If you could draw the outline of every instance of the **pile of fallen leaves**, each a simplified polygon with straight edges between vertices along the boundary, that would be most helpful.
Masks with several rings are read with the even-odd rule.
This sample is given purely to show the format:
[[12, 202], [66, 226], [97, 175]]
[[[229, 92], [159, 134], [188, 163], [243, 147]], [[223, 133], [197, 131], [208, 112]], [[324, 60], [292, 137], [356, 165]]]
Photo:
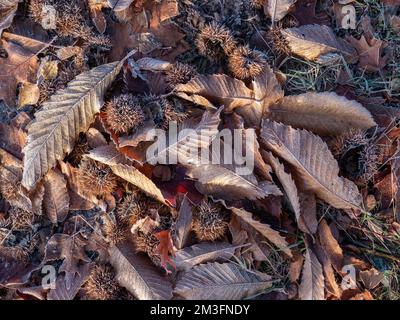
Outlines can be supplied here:
[[[0, 299], [259, 299], [348, 300], [395, 299], [400, 297], [400, 188], [399, 102], [400, 34], [399, 1], [229, 0], [221, 2], [216, 0], [0, 0]], [[177, 164], [159, 163], [145, 156], [156, 140], [152, 129], [168, 130], [171, 122], [188, 131], [158, 150], [155, 158], [164, 154], [180, 159]], [[240, 153], [232, 163], [205, 164], [192, 158], [199, 146], [206, 149], [217, 139], [225, 153]], [[244, 148], [229, 144], [219, 134], [222, 130], [256, 139]], [[341, 29], [346, 5], [355, 9], [357, 29]], [[243, 176], [237, 173], [245, 152], [254, 159], [254, 171]]]

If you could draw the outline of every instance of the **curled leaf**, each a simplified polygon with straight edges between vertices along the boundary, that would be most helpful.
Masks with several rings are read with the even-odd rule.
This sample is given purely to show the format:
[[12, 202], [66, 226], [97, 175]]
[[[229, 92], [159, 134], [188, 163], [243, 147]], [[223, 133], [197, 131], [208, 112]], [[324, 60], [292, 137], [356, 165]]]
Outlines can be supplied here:
[[353, 100], [348, 100], [347, 98], [340, 96], [333, 92], [323, 92], [321, 93], [308, 93], [292, 96], [285, 97], [276, 105], [271, 106], [268, 110], [267, 116], [269, 119], [289, 125], [295, 128], [307, 129], [320, 135], [339, 135], [351, 129], [368, 129], [376, 124], [368, 110], [364, 108], [361, 104]]

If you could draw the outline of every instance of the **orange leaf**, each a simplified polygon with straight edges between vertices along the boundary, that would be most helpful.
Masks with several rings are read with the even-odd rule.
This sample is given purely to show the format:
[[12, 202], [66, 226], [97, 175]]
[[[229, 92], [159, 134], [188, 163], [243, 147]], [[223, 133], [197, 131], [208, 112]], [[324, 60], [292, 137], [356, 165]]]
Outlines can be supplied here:
[[168, 264], [172, 266], [175, 270], [176, 267], [174, 263], [171, 259], [169, 255], [175, 256], [172, 239], [170, 233], [171, 232], [167, 230], [163, 230], [153, 235], [159, 240], [159, 243], [155, 251], [156, 254], [160, 255], [161, 261], [161, 266], [166, 270], [167, 274], [171, 273], [171, 271], [167, 269]]

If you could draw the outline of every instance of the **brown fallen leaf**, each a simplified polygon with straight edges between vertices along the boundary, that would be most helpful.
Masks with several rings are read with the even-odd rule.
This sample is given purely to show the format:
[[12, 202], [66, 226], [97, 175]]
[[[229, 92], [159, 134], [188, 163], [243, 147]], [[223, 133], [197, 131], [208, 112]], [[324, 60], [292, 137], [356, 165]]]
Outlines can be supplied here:
[[104, 14], [102, 10], [107, 4], [107, 0], [88, 0], [88, 5], [89, 11], [92, 21], [96, 28], [98, 32], [102, 34], [106, 31], [107, 23]]
[[221, 107], [215, 112], [205, 111], [202, 116], [199, 122], [195, 123], [192, 120], [183, 122], [178, 128], [178, 134], [177, 139], [169, 143], [154, 143], [147, 151], [146, 162], [152, 165], [159, 163], [164, 164], [168, 158], [169, 159], [183, 165], [198, 165], [203, 162], [199, 151], [201, 149], [207, 149], [218, 134], [218, 127], [220, 123], [220, 114], [223, 108]]
[[38, 74], [38, 82], [40, 83], [44, 80], [53, 80], [57, 78], [58, 74], [58, 65], [59, 61], [55, 60], [50, 60], [46, 57], [47, 58], [42, 59], [39, 67]]
[[359, 293], [350, 298], [350, 300], [375, 300], [372, 295], [367, 289], [366, 291]]
[[233, 170], [231, 170], [220, 165], [214, 165], [201, 165], [189, 168], [186, 174], [190, 177], [197, 180], [196, 187], [200, 192], [206, 195], [210, 195], [218, 199], [231, 200], [247, 199], [252, 200], [264, 198], [270, 195], [280, 195], [282, 194], [278, 187], [272, 182], [258, 183], [253, 175], [247, 176], [241, 176]]
[[58, 233], [53, 235], [49, 240], [46, 245], [44, 261], [46, 262], [56, 260], [63, 260], [63, 261], [58, 272], [64, 272], [65, 276], [64, 280], [66, 289], [69, 290], [71, 289], [76, 280], [76, 275], [83, 271], [79, 266], [82, 263], [89, 263], [91, 261], [86, 254], [85, 250], [86, 240], [82, 237], [80, 233], [71, 236], [66, 234], [62, 234]]
[[90, 270], [92, 265], [89, 262], [78, 267], [78, 271], [73, 277], [70, 287], [67, 287], [66, 276], [68, 275], [64, 274], [59, 275], [56, 280], [54, 289], [50, 289], [47, 295], [47, 300], [66, 300], [68, 301], [73, 300], [82, 286], [88, 278], [90, 274]]
[[0, 4], [0, 35], [1, 37], [2, 33], [3, 30], [9, 28], [12, 23], [14, 17], [18, 8], [18, 6], [19, 0], [2, 0]]
[[[278, 155], [292, 165], [299, 178], [298, 180], [302, 185], [302, 189], [315, 192], [317, 196], [335, 207], [344, 209], [351, 208], [361, 210], [362, 197], [358, 190], [356, 185], [351, 181], [338, 176], [339, 172], [339, 166], [325, 143], [321, 138], [305, 130], [296, 130], [291, 127], [267, 120], [264, 120], [261, 133], [261, 137], [266, 146], [274, 153]], [[309, 152], [304, 152], [306, 147]]]
[[[35, 113], [35, 121], [30, 125], [28, 133], [28, 143], [24, 148], [24, 166], [23, 185], [29, 189], [33, 188], [38, 181], [60, 160], [68, 153], [72, 151], [76, 139], [81, 131], [87, 131], [90, 125], [94, 120], [95, 114], [100, 111], [103, 103], [103, 95], [106, 89], [115, 78], [121, 69], [123, 62], [116, 62], [99, 66], [87, 72], [78, 75], [73, 81], [69, 82], [67, 88], [59, 90], [43, 105], [41, 110]], [[75, 117], [76, 112], [85, 116]]]
[[295, 28], [282, 29], [281, 33], [287, 42], [289, 48], [292, 53], [301, 57], [307, 60], [315, 61], [323, 64], [328, 61], [337, 60], [341, 54], [350, 63], [355, 62], [354, 60], [356, 56], [356, 50], [345, 40], [336, 36], [331, 28], [324, 25], [310, 24]]
[[337, 272], [341, 272], [343, 265], [343, 251], [336, 239], [333, 236], [331, 230], [326, 221], [326, 220], [322, 219], [320, 223], [318, 229], [318, 233], [319, 241], [322, 247], [326, 254], [330, 259], [334, 267]]
[[342, 295], [342, 291], [338, 284], [336, 279], [334, 270], [332, 266], [332, 262], [330, 258], [327, 253], [326, 249], [320, 243], [319, 239], [317, 239], [314, 246], [316, 255], [321, 263], [323, 270], [324, 274], [326, 297], [330, 299], [340, 299], [341, 295]]
[[105, 164], [111, 166], [121, 164], [119, 165], [126, 164], [130, 164], [132, 163], [128, 160], [126, 158], [123, 154], [119, 152], [113, 143], [109, 144], [107, 144], [98, 146], [93, 149], [87, 154], [84, 156], [86, 157]]
[[207, 108], [211, 105], [225, 105], [224, 111], [228, 113], [235, 111], [242, 116], [249, 126], [259, 126], [263, 114], [269, 106], [275, 103], [283, 97], [284, 93], [274, 73], [270, 67], [266, 66], [263, 72], [259, 75], [255, 77], [251, 84], [251, 88], [247, 87], [244, 82], [225, 75], [198, 76], [186, 84], [181, 84], [176, 87], [177, 95], [184, 99], [190, 100]]
[[302, 272], [302, 277], [301, 282], [299, 288], [299, 296], [301, 300], [325, 300], [324, 287], [324, 279], [323, 270], [321, 265], [312, 249], [309, 245], [306, 245], [305, 260]]
[[251, 213], [240, 209], [232, 208], [232, 212], [235, 216], [244, 229], [251, 234], [258, 233], [277, 247], [284, 252], [287, 256], [292, 257], [292, 253], [285, 238], [279, 234], [279, 232], [273, 229], [267, 224], [262, 223], [256, 220], [254, 220]]
[[67, 187], [67, 183], [64, 177], [58, 170], [52, 169], [47, 174], [44, 179], [44, 185], [45, 191], [43, 204], [47, 215], [50, 221], [54, 224], [59, 222], [63, 222], [66, 218], [68, 214], [69, 210], [69, 201], [70, 201]]
[[201, 242], [201, 243], [185, 248], [176, 252], [176, 256], [174, 258], [174, 262], [178, 270], [188, 271], [195, 266], [201, 264], [208, 262], [212, 262], [216, 261], [225, 262], [234, 256], [235, 250], [243, 246], [234, 246], [228, 243], [222, 242]]
[[177, 0], [162, 0], [157, 2], [153, 1], [147, 1], [146, 8], [151, 12], [150, 25], [150, 29], [158, 29], [163, 22], [172, 18], [178, 15], [179, 13]]
[[167, 278], [161, 275], [158, 269], [152, 264], [148, 258], [136, 253], [133, 244], [127, 242], [120, 245], [109, 248], [110, 262], [116, 271], [117, 274], [116, 279], [121, 286], [126, 288], [128, 291], [141, 300], [167, 300], [172, 298], [172, 285]]
[[30, 117], [24, 112], [20, 112], [16, 117], [12, 119], [9, 125], [4, 123], [0, 123], [0, 140], [1, 148], [20, 160], [23, 160], [22, 147], [26, 144], [27, 140], [27, 134], [25, 129], [26, 125], [30, 122]]
[[63, 61], [63, 60], [67, 60], [77, 55], [82, 54], [82, 48], [81, 48], [77, 46], [67, 46], [59, 49], [58, 49], [56, 53], [58, 58], [59, 59]]
[[38, 52], [33, 51], [31, 47], [27, 46], [21, 46], [11, 41], [2, 41], [2, 47], [7, 53], [7, 58], [0, 59], [0, 100], [4, 100], [9, 107], [14, 107], [15, 105], [17, 85], [21, 82], [27, 82], [36, 83], [36, 72], [39, 66], [37, 57], [34, 55]]
[[39, 101], [40, 93], [39, 87], [36, 84], [28, 82], [24, 82], [21, 87], [19, 91], [17, 107], [20, 108], [24, 107], [28, 105], [34, 105]]
[[304, 256], [298, 253], [295, 253], [293, 258], [291, 262], [290, 261], [289, 274], [289, 280], [292, 282], [297, 282], [300, 277], [304, 261]]
[[216, 262], [214, 263], [209, 263], [196, 266], [188, 272], [184, 274], [182, 278], [177, 282], [174, 293], [187, 300], [212, 300], [216, 299], [231, 300], [236, 300], [251, 296], [264, 290], [272, 285], [271, 276], [257, 271], [247, 270], [234, 263], [225, 263], [221, 264]]
[[297, 0], [285, 0], [281, 1], [277, 0], [268, 0], [264, 5], [264, 11], [267, 16], [272, 20], [273, 24], [277, 21], [279, 21], [283, 19], [290, 11], [293, 7]]
[[384, 273], [380, 272], [374, 268], [372, 268], [364, 271], [360, 271], [359, 276], [364, 285], [366, 289], [371, 290], [378, 286], [384, 279]]
[[193, 215], [192, 210], [192, 205], [190, 201], [186, 195], [185, 195], [180, 205], [179, 211], [176, 220], [174, 228], [174, 243], [177, 249], [181, 249], [185, 247], [188, 243], [190, 233], [191, 229]]
[[79, 181], [79, 176], [78, 169], [72, 166], [71, 164], [59, 161], [60, 168], [62, 172], [66, 178], [68, 183], [68, 188], [70, 200], [70, 210], [89, 210], [93, 208], [99, 204], [99, 200], [92, 194], [87, 190], [82, 187]]
[[383, 51], [384, 43], [382, 40], [374, 38], [368, 41], [364, 35], [358, 40], [353, 37], [349, 37], [348, 40], [354, 47], [357, 51], [359, 58], [359, 67], [369, 72], [376, 72], [382, 70], [386, 65], [389, 61], [390, 57], [390, 52], [383, 56]]
[[341, 134], [352, 129], [367, 129], [372, 127], [376, 124], [369, 111], [356, 101], [342, 97], [332, 92], [310, 93], [303, 94], [284, 97], [278, 104], [270, 106], [267, 111], [266, 115], [269, 119], [289, 125], [295, 128], [306, 129], [322, 136], [337, 135]]
[[313, 24], [330, 25], [330, 19], [326, 12], [316, 13], [316, 6], [317, 0], [297, 0], [294, 7], [293, 11], [291, 14], [298, 22], [300, 26], [303, 25]]
[[113, 172], [113, 173], [125, 180], [134, 185], [145, 193], [149, 196], [168, 206], [168, 204], [159, 188], [155, 185], [153, 181], [134, 167], [126, 165], [120, 164], [110, 166]]
[[317, 209], [317, 205], [315, 195], [313, 192], [302, 192], [299, 194], [301, 213], [300, 220], [298, 221], [298, 225], [300, 229], [304, 232], [308, 233], [312, 236], [316, 233], [318, 228]]
[[299, 224], [301, 213], [300, 206], [300, 202], [296, 185], [291, 175], [285, 171], [285, 168], [283, 164], [269, 152], [261, 151], [264, 157], [271, 166], [274, 172], [278, 178], [285, 192], [285, 194], [294, 213]]

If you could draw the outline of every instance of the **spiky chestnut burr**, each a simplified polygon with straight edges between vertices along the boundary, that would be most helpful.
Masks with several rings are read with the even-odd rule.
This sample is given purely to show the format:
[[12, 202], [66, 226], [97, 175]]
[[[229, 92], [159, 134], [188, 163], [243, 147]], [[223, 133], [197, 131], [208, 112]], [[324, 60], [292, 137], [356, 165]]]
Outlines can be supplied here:
[[106, 115], [107, 123], [111, 129], [117, 133], [127, 133], [132, 130], [142, 125], [145, 119], [145, 115], [144, 114], [138, 98], [130, 94], [123, 94], [114, 98], [110, 101], [106, 103], [105, 110]]
[[186, 119], [187, 115], [183, 110], [180, 110], [171, 104], [166, 98], [154, 95], [148, 95], [142, 98], [143, 104], [147, 106], [151, 111], [153, 115], [154, 121], [157, 127], [166, 130], [169, 128], [169, 123], [173, 121], [179, 124], [183, 122]]
[[130, 231], [129, 230], [129, 224], [123, 221], [113, 221], [109, 218], [106, 218], [102, 226], [102, 229], [107, 239], [110, 241], [111, 245], [116, 245], [125, 241], [128, 237]]
[[200, 54], [208, 58], [212, 61], [216, 62], [220, 62], [225, 56], [231, 54], [236, 47], [236, 43], [231, 33], [228, 29], [223, 26], [213, 22], [213, 23], [206, 25], [200, 32], [196, 40], [196, 46]]
[[70, 37], [81, 38], [91, 45], [104, 46], [110, 46], [110, 40], [103, 35], [95, 34], [91, 28], [86, 24], [79, 1], [74, 0], [70, 1], [60, 0], [61, 1], [38, 0], [29, 0], [29, 9], [30, 17], [36, 22], [40, 24], [44, 21], [47, 21], [44, 15], [47, 11], [43, 9], [45, 5], [52, 5], [55, 9], [57, 14], [55, 19], [56, 31], [61, 37]]
[[365, 145], [360, 152], [359, 163], [360, 169], [361, 167], [362, 175], [358, 178], [361, 182], [366, 184], [370, 180], [371, 180], [378, 171], [381, 164], [380, 157], [381, 153], [378, 146], [373, 143], [368, 143], [370, 144]]
[[263, 68], [266, 66], [267, 62], [263, 54], [259, 51], [250, 49], [249, 47], [241, 46], [234, 50], [232, 54], [229, 57], [229, 68], [232, 74], [237, 78], [243, 80], [253, 78], [262, 72]]
[[115, 300], [120, 298], [121, 289], [117, 282], [115, 278], [116, 275], [114, 270], [111, 265], [105, 264], [107, 265], [98, 265], [94, 267], [87, 281], [84, 286], [84, 290], [89, 300]]
[[220, 206], [216, 204], [208, 203], [210, 202], [203, 201], [196, 211], [193, 218], [193, 223], [192, 228], [197, 238], [201, 241], [213, 241], [218, 239], [222, 237], [226, 232], [228, 227], [228, 223], [225, 218]]
[[366, 135], [365, 131], [360, 130], [356, 129], [353, 129], [333, 138], [329, 143], [329, 146], [334, 156], [338, 157], [348, 152], [349, 150], [357, 148], [361, 146], [365, 146], [369, 143], [369, 139]]
[[169, 89], [172, 90], [179, 84], [185, 84], [195, 77], [197, 73], [195, 69], [191, 66], [187, 64], [176, 62], [166, 73], [166, 81]]
[[251, 3], [252, 7], [257, 8], [255, 9], [259, 9], [263, 8], [263, 7], [267, 0], [251, 0]]
[[18, 201], [19, 197], [20, 197], [19, 192], [20, 194], [20, 185], [19, 183], [15, 184], [10, 182], [10, 181], [5, 180], [0, 183], [0, 192], [5, 200], [6, 200], [10, 203], [14, 203], [14, 202]]
[[79, 175], [78, 178], [80, 183], [84, 190], [92, 194], [101, 196], [113, 191], [116, 188], [118, 179], [112, 172], [110, 167], [94, 160], [85, 158], [81, 163], [78, 171]]
[[28, 256], [29, 256], [27, 252], [23, 247], [17, 246], [0, 246], [0, 255], [1, 257], [19, 261], [22, 263], [26, 263], [28, 260]]
[[161, 265], [161, 261], [160, 257], [156, 252], [157, 246], [159, 245], [159, 241], [155, 236], [153, 232], [145, 233], [140, 231], [135, 234], [133, 238], [136, 252], [141, 252], [147, 254], [147, 255], [150, 259], [154, 265], [159, 266]]
[[35, 215], [35, 214], [31, 212], [15, 207], [12, 207], [8, 212], [10, 221], [11, 221], [13, 230], [21, 231], [31, 229], [34, 223]]
[[132, 193], [125, 197], [123, 201], [118, 205], [116, 214], [117, 222], [125, 223], [131, 226], [135, 224], [139, 220], [144, 218], [147, 216], [147, 212], [150, 200], [145, 196], [139, 192], [137, 193]]
[[287, 40], [284, 37], [281, 32], [281, 28], [277, 27], [275, 27], [271, 29], [269, 34], [268, 35], [269, 41], [272, 41], [273, 45], [273, 47], [278, 54], [290, 55], [290, 51]]

